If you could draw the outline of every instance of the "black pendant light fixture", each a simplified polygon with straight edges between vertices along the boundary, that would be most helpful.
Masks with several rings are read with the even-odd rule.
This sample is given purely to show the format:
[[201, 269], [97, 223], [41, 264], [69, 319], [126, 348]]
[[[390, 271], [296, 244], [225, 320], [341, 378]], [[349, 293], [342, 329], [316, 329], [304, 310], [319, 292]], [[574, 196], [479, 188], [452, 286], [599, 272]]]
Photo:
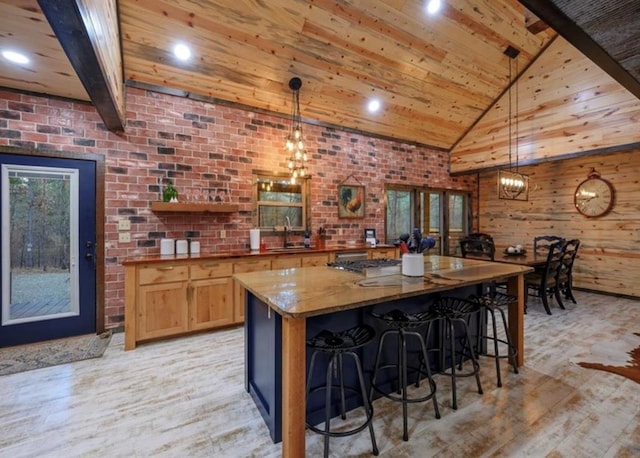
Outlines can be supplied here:
[[307, 162], [308, 158], [304, 142], [299, 101], [299, 92], [302, 85], [301, 78], [295, 77], [289, 81], [289, 87], [292, 92], [291, 108], [292, 108], [290, 129], [285, 142], [285, 149], [288, 155], [288, 161], [287, 166], [289, 170], [291, 183], [295, 184], [298, 178], [305, 178], [308, 174]]
[[515, 128], [515, 168], [512, 161], [512, 141], [514, 132], [513, 125], [512, 96], [512, 91], [514, 84], [512, 77], [512, 64], [515, 64], [515, 72], [518, 76], [518, 69], [517, 58], [520, 51], [509, 45], [503, 53], [509, 57], [509, 62], [508, 115], [508, 149], [509, 167], [498, 171], [498, 196], [500, 199], [515, 200], [528, 200], [529, 180], [528, 176], [520, 173], [518, 170], [519, 163], [518, 148], [518, 84], [516, 78], [515, 87], [515, 111], [516, 115]]

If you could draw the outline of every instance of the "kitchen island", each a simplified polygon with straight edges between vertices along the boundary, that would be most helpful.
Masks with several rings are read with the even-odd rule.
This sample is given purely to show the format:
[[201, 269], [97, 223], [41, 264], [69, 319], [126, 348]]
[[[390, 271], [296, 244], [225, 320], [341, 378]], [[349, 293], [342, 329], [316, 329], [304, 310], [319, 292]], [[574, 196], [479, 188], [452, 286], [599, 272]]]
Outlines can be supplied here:
[[305, 428], [306, 408], [305, 394], [307, 321], [320, 316], [332, 317], [349, 310], [361, 310], [380, 304], [396, 302], [406, 306], [412, 299], [423, 302], [431, 296], [444, 292], [448, 294], [467, 293], [466, 288], [499, 279], [507, 279], [509, 292], [519, 299], [509, 310], [510, 331], [517, 348], [517, 365], [523, 364], [524, 342], [524, 287], [523, 274], [534, 270], [529, 267], [469, 259], [437, 256], [425, 256], [425, 277], [405, 277], [399, 274], [368, 278], [361, 274], [325, 267], [310, 267], [238, 274], [233, 277], [246, 289], [245, 344], [245, 386], [254, 399], [275, 440], [283, 439], [282, 456], [299, 457], [305, 455]]

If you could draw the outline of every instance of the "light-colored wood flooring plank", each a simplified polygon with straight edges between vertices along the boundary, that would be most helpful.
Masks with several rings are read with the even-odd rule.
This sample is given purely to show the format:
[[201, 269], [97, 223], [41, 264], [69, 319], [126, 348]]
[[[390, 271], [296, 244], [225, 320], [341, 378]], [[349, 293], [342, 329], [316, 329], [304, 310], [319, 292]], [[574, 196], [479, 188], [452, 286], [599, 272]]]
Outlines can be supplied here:
[[[124, 336], [116, 333], [102, 358], [0, 377], [0, 457], [78, 457], [106, 455], [116, 457], [280, 457], [281, 444], [273, 444], [259, 413], [244, 388], [243, 361], [243, 328], [234, 329], [141, 345], [134, 351], [124, 352]], [[568, 304], [565, 311], [552, 304], [553, 316], [546, 315], [539, 300], [531, 299], [525, 321], [525, 366], [516, 375], [503, 363], [503, 388], [496, 387], [494, 362], [482, 358], [483, 396], [476, 392], [473, 378], [458, 380], [458, 411], [451, 410], [449, 378], [436, 374], [442, 419], [435, 419], [431, 402], [409, 405], [409, 442], [402, 442], [401, 406], [384, 398], [375, 401], [375, 429], [381, 456], [557, 457], [640, 457], [640, 385], [617, 375], [580, 367], [575, 362], [587, 359], [593, 343], [608, 342], [640, 330], [640, 301], [577, 292], [578, 305]], [[370, 441], [366, 430], [353, 437], [331, 439], [331, 456], [370, 456]], [[322, 437], [307, 431], [307, 456], [322, 455]]]

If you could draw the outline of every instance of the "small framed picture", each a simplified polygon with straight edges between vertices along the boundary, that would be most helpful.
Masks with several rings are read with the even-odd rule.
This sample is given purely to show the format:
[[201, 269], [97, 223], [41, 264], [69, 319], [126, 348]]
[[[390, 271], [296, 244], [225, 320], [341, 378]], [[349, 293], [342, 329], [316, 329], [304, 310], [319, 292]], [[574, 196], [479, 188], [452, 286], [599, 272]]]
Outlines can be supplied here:
[[338, 218], [364, 218], [365, 210], [365, 187], [360, 185], [339, 185], [338, 190]]

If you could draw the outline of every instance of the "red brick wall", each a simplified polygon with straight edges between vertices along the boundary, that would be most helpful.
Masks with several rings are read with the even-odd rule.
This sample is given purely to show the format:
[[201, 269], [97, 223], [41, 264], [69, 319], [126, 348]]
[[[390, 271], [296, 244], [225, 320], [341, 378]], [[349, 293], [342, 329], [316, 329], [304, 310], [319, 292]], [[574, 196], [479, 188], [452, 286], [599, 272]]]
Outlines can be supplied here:
[[[166, 237], [200, 239], [203, 252], [224, 252], [230, 249], [248, 249], [249, 229], [253, 225], [252, 174], [253, 169], [284, 171], [286, 166], [283, 144], [288, 122], [281, 118], [193, 100], [130, 88], [127, 92], [127, 126], [124, 135], [106, 131], [99, 116], [91, 105], [0, 90], [0, 145], [102, 154], [106, 157], [105, 260], [106, 284], [105, 315], [107, 328], [122, 326], [124, 317], [123, 260], [129, 257], [159, 253], [159, 238]], [[475, 190], [475, 177], [449, 177], [448, 154], [399, 142], [394, 142], [312, 125], [305, 125], [304, 130], [310, 158], [312, 207], [311, 224], [313, 229], [324, 226], [335, 244], [338, 239], [361, 241], [364, 227], [375, 227], [379, 238], [384, 239], [384, 212], [383, 191], [385, 183], [426, 186], [451, 189]], [[150, 201], [160, 200], [160, 179], [170, 177], [183, 197], [187, 188], [229, 188], [232, 202], [240, 204], [240, 211], [228, 214], [155, 214], [149, 210]], [[366, 188], [366, 214], [364, 219], [337, 219], [337, 186], [352, 173]], [[118, 243], [117, 221], [127, 217], [131, 222], [131, 243]], [[219, 238], [222, 228], [226, 231], [226, 240]], [[279, 238], [266, 242], [272, 244], [281, 243]], [[347, 183], [358, 184], [352, 178]], [[344, 235], [336, 236], [341, 228]]]

